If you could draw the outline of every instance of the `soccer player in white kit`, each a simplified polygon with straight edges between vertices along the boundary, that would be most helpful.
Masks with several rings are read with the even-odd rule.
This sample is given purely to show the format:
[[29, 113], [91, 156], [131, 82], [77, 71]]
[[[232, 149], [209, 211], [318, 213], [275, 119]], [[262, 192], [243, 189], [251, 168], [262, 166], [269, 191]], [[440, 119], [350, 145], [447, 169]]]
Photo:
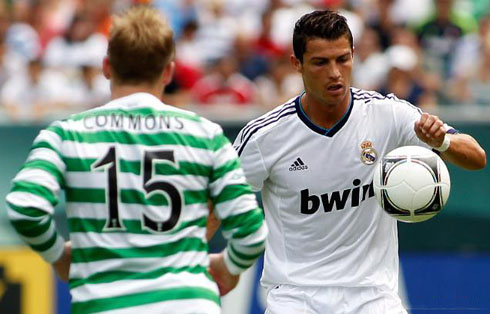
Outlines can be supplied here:
[[353, 88], [350, 84], [353, 61], [353, 39], [344, 17], [330, 11], [315, 11], [300, 18], [295, 25], [293, 41], [294, 55], [290, 57], [294, 68], [302, 75], [305, 92], [246, 125], [237, 136], [234, 145], [241, 159], [249, 183], [257, 190], [261, 190], [267, 226], [269, 230], [266, 245], [262, 284], [268, 289], [266, 313], [279, 314], [317, 313], [388, 314], [406, 313], [397, 292], [399, 263], [396, 220], [385, 214], [374, 198], [372, 181], [375, 162], [394, 148], [406, 145], [420, 145], [438, 150], [444, 159], [466, 169], [482, 169], [486, 163], [486, 153], [472, 137], [457, 132], [435, 116], [423, 113], [417, 108], [393, 95], [384, 96], [378, 93]]
[[[160, 100], [164, 87], [172, 78], [174, 46], [172, 31], [157, 10], [140, 5], [113, 18], [109, 41], [108, 54], [103, 63], [104, 74], [111, 82], [111, 101], [107, 104], [54, 123], [38, 135], [24, 165], [12, 182], [12, 188], [7, 197], [8, 215], [15, 229], [31, 248], [52, 264], [60, 277], [65, 280], [69, 278], [72, 314], [98, 313], [117, 314], [152, 313], [201, 314], [221, 314], [219, 296], [228, 292], [238, 282], [238, 275], [252, 265], [263, 251], [267, 231], [262, 211], [258, 206], [253, 191], [247, 183], [236, 152], [218, 125], [191, 112], [164, 104]], [[214, 212], [221, 222], [224, 237], [229, 240], [226, 248], [220, 253], [209, 255], [206, 234], [206, 224], [209, 213], [208, 200], [213, 204]], [[71, 242], [66, 243], [56, 230], [52, 215], [61, 189], [65, 191], [67, 216]]]

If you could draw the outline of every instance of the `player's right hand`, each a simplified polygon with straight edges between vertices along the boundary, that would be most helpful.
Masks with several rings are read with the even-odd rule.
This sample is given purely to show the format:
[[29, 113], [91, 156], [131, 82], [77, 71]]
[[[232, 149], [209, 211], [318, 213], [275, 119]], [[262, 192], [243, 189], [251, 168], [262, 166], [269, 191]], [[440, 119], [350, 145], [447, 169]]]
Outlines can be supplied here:
[[419, 121], [415, 122], [414, 129], [418, 138], [430, 146], [436, 148], [441, 146], [444, 140], [446, 132], [444, 124], [440, 118], [434, 115], [431, 115], [427, 113], [423, 113]]
[[217, 283], [220, 292], [220, 296], [224, 296], [234, 288], [235, 288], [238, 283], [239, 279], [239, 275], [234, 275], [230, 273], [224, 261], [224, 256], [223, 252], [216, 254], [209, 254], [210, 263], [208, 271]]
[[70, 240], [64, 243], [66, 244], [65, 245], [64, 250], [61, 256], [57, 261], [52, 264], [59, 278], [63, 281], [67, 282], [69, 279], [69, 274], [71, 262], [71, 249], [72, 249]]

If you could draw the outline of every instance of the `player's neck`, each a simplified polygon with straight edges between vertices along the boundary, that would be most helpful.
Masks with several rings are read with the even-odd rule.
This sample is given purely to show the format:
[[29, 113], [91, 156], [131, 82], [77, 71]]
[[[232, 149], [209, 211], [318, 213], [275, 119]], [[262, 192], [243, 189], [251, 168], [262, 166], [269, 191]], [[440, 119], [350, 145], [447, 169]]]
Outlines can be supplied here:
[[159, 84], [149, 85], [150, 84], [131, 85], [115, 84], [111, 84], [111, 100], [117, 99], [137, 93], [146, 93], [151, 94], [160, 99], [162, 98], [163, 85]]
[[311, 121], [322, 128], [329, 129], [335, 125], [344, 115], [347, 111], [349, 107], [350, 101], [350, 93], [347, 94], [344, 100], [340, 103], [335, 105], [329, 104], [324, 103], [312, 96], [305, 92], [301, 99], [301, 104], [303, 109], [305, 113]]

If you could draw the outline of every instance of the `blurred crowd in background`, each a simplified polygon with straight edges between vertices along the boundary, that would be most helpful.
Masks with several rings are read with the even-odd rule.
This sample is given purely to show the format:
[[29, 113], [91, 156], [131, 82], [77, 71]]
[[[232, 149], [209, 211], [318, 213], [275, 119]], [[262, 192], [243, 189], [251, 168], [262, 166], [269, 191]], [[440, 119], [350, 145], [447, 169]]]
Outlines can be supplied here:
[[5, 120], [21, 123], [43, 122], [56, 114], [86, 110], [107, 102], [110, 96], [109, 83], [103, 76], [101, 70], [102, 60], [106, 52], [111, 15], [133, 5], [141, 4], [154, 6], [166, 16], [174, 32], [176, 44], [176, 74], [162, 98], [170, 104], [182, 107], [256, 108], [265, 112], [302, 92], [302, 77], [292, 69], [290, 61], [294, 23], [302, 15], [315, 9], [333, 9], [345, 16], [354, 36], [355, 54], [353, 76], [353, 86], [364, 89], [376, 90], [384, 94], [392, 93], [428, 111], [439, 106], [490, 105], [490, 0], [174, 0], [135, 1], [131, 0], [0, 0], [0, 114]]

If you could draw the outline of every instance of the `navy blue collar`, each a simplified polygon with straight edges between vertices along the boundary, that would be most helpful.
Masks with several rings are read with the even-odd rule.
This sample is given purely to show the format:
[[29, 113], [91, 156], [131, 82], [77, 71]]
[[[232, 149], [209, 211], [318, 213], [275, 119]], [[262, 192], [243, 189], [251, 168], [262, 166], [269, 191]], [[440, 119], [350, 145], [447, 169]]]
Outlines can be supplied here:
[[348, 119], [352, 111], [353, 105], [353, 95], [351, 89], [350, 94], [350, 101], [348, 109], [342, 117], [334, 126], [329, 129], [324, 128], [314, 124], [304, 111], [301, 104], [301, 98], [305, 92], [304, 92], [296, 98], [295, 102], [298, 116], [309, 128], [315, 132], [328, 137], [332, 137], [344, 126]]

